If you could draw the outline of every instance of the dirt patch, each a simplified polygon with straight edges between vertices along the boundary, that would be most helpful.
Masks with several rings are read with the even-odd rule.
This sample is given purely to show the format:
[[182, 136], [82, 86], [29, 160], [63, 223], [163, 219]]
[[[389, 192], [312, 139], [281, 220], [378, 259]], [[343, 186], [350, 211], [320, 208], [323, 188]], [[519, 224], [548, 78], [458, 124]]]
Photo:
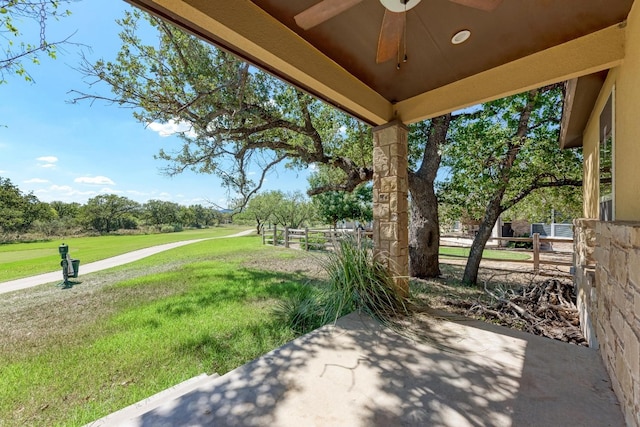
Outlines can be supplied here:
[[254, 258], [243, 261], [241, 265], [246, 268], [293, 274], [312, 279], [320, 279], [326, 277], [325, 273], [322, 266], [326, 259], [326, 254], [322, 252], [308, 252], [304, 251], [280, 248], [273, 248], [273, 251], [267, 252], [262, 252], [258, 258]]

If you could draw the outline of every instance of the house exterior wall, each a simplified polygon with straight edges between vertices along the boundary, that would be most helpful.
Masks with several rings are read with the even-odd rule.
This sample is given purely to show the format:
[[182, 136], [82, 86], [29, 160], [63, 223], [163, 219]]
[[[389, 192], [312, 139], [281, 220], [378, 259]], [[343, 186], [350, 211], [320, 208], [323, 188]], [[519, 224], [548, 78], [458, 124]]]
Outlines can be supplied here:
[[[591, 345], [598, 347], [610, 376], [628, 425], [640, 427], [640, 173], [638, 169], [640, 162], [640, 114], [638, 108], [640, 104], [640, 6], [637, 1], [633, 6], [626, 25], [625, 52], [624, 62], [609, 72], [583, 135], [584, 175], [584, 219], [574, 221], [575, 242], [574, 269], [582, 329]], [[614, 122], [614, 222], [599, 221], [599, 169], [599, 117], [612, 91]]]
[[635, 221], [640, 220], [640, 173], [638, 173], [638, 165], [640, 161], [640, 116], [638, 108], [640, 104], [640, 5], [635, 1], [627, 22], [626, 35], [625, 58], [623, 64], [618, 68], [619, 72], [616, 78], [616, 96], [615, 113], [616, 123], [614, 148], [615, 156], [615, 196], [616, 200], [615, 215], [616, 220], [623, 221]]
[[614, 188], [615, 219], [621, 221], [640, 221], [640, 198], [637, 193], [640, 186], [640, 175], [637, 170], [640, 159], [640, 116], [638, 112], [638, 106], [640, 102], [640, 44], [640, 5], [635, 2], [629, 15], [625, 31], [625, 56], [623, 64], [611, 70], [608, 75], [583, 136], [584, 172], [584, 214], [586, 218], [598, 218], [598, 158], [599, 136], [599, 116], [609, 96], [615, 88], [614, 115], [615, 119], [614, 138]]
[[627, 424], [631, 426], [640, 426], [640, 223], [601, 222], [596, 223], [595, 276], [597, 295], [595, 318], [595, 329], [600, 345], [601, 354], [611, 378], [613, 388], [620, 402]]

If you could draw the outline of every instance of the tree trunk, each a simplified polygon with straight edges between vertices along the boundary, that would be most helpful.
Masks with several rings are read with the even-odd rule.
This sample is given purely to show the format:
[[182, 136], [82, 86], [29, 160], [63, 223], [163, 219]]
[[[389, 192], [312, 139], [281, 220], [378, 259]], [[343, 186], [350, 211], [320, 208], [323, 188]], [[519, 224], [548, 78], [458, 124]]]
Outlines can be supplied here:
[[451, 120], [451, 113], [432, 119], [426, 132], [428, 133], [421, 164], [416, 172], [409, 171], [409, 191], [411, 196], [409, 238], [410, 276], [420, 278], [431, 278], [440, 276], [439, 261], [439, 235], [438, 203], [434, 188], [434, 183], [440, 163], [441, 157], [439, 151], [440, 145], [444, 144]]
[[418, 177], [414, 177], [409, 180], [411, 197], [409, 239], [410, 276], [421, 278], [431, 278], [440, 276], [439, 263], [439, 237], [438, 206], [433, 184], [429, 185]]
[[503, 195], [500, 195], [499, 198], [494, 198], [488, 206], [478, 231], [473, 241], [463, 277], [463, 283], [476, 284], [480, 264], [483, 252], [487, 242], [491, 236], [492, 230], [502, 211], [500, 204]]
[[505, 154], [500, 163], [500, 182], [487, 207], [482, 221], [477, 234], [471, 246], [470, 253], [465, 269], [463, 277], [463, 283], [476, 284], [478, 272], [484, 248], [491, 235], [492, 229], [500, 215], [504, 210], [502, 203], [504, 195], [510, 179], [510, 172], [519, 153], [524, 138], [529, 130], [529, 122], [532, 112], [535, 107], [535, 101], [541, 89], [535, 89], [528, 92], [528, 98], [520, 113], [518, 124], [514, 137], [509, 143]]

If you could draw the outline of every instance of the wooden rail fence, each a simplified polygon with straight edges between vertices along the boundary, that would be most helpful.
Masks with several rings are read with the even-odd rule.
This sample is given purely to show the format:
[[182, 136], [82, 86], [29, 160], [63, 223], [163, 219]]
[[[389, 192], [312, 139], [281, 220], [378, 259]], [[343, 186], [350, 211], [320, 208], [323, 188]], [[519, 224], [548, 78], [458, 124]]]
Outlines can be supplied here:
[[372, 232], [359, 229], [338, 229], [334, 230], [330, 229], [311, 229], [307, 228], [301, 229], [295, 229], [286, 227], [282, 228], [274, 226], [272, 230], [262, 230], [262, 243], [276, 246], [281, 245], [287, 248], [294, 244], [305, 250], [325, 250], [330, 249], [334, 246], [335, 242], [346, 237], [353, 238], [359, 246], [372, 239]]
[[[523, 242], [532, 244], [532, 249], [528, 250], [522, 249], [517, 249], [518, 252], [532, 253], [532, 258], [524, 260], [506, 260], [487, 257], [483, 257], [484, 260], [502, 261], [512, 263], [524, 263], [533, 264], [533, 268], [534, 272], [539, 273], [541, 265], [572, 266], [573, 262], [540, 258], [541, 253], [548, 254], [557, 254], [560, 252], [546, 251], [541, 251], [541, 245], [544, 243], [573, 243], [573, 239], [541, 237], [539, 233], [535, 233], [530, 237], [507, 237], [491, 238], [490, 241]], [[510, 250], [506, 249], [500, 248], [497, 250]], [[569, 255], [566, 251], [564, 254]], [[494, 249], [492, 248], [484, 248], [487, 249]], [[447, 246], [442, 244], [441, 244], [441, 246]]]
[[[287, 248], [296, 245], [305, 250], [330, 250], [337, 241], [348, 236], [354, 239], [359, 246], [372, 240], [372, 232], [359, 229], [311, 229], [307, 228], [295, 229], [286, 227], [280, 228], [274, 226], [271, 230], [262, 230], [262, 243], [277, 246], [283, 246]], [[532, 252], [532, 259], [522, 260], [508, 260], [483, 257], [484, 260], [502, 261], [512, 263], [524, 263], [533, 264], [533, 270], [538, 274], [541, 265], [572, 266], [572, 262], [548, 259], [541, 259], [540, 253], [555, 253], [541, 250], [541, 243], [572, 243], [573, 239], [540, 237], [540, 233], [535, 233], [530, 237], [503, 237], [489, 239], [494, 241], [523, 242], [532, 244], [532, 249], [528, 250], [518, 249], [517, 252]], [[441, 242], [441, 246], [448, 246]]]

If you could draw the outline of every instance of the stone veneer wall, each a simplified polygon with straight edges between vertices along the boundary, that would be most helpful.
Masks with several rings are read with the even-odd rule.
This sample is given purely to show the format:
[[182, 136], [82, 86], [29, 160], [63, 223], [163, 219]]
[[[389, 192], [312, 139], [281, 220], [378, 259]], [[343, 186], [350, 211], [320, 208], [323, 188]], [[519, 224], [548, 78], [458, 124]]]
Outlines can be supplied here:
[[408, 129], [399, 122], [385, 125], [374, 129], [374, 141], [373, 164], [374, 168], [373, 205], [374, 227], [373, 234], [376, 256], [384, 261], [394, 278], [396, 286], [403, 294], [408, 295], [408, 190], [407, 145]]
[[577, 300], [577, 307], [579, 312], [581, 329], [590, 347], [597, 349], [599, 345], [597, 340], [595, 331], [591, 316], [597, 312], [597, 289], [595, 285], [595, 263], [594, 252], [596, 244], [596, 232], [595, 228], [598, 221], [594, 219], [576, 219], [573, 221], [574, 229], [574, 253], [573, 257], [574, 275], [574, 282], [576, 286]]
[[[576, 240], [583, 241], [577, 245], [588, 246], [587, 242], [593, 239], [591, 230], [595, 224], [595, 248], [593, 259], [595, 263], [595, 280], [589, 284], [589, 274], [580, 277], [579, 268], [575, 275], [578, 289], [589, 290], [589, 299], [584, 295], [584, 300], [597, 340], [603, 360], [611, 378], [613, 388], [620, 402], [627, 424], [631, 426], [640, 426], [640, 223], [622, 222], [605, 222], [593, 220], [576, 221], [576, 226], [581, 225], [581, 232], [576, 228]], [[585, 252], [576, 254], [576, 267], [580, 267], [579, 262], [584, 261], [588, 266], [590, 261], [588, 250]]]

